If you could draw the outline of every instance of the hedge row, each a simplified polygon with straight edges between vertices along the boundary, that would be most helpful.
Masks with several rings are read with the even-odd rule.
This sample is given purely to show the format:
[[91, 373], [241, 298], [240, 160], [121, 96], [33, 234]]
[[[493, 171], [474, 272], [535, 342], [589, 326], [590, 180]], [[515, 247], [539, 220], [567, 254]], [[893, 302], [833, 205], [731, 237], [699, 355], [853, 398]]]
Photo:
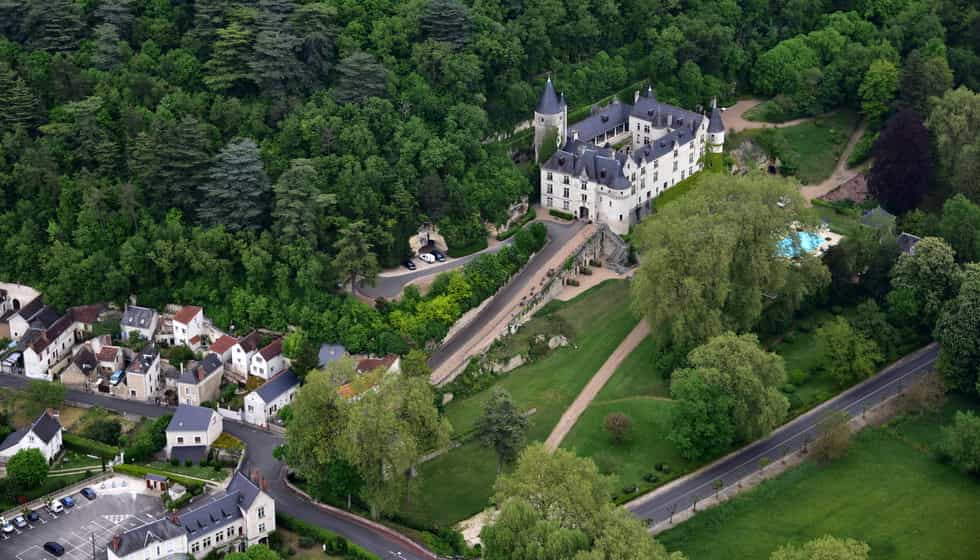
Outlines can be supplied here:
[[167, 478], [174, 482], [182, 485], [186, 487], [190, 493], [197, 494], [203, 491], [204, 483], [197, 480], [173, 474], [163, 470], [139, 465], [127, 464], [121, 464], [113, 466], [113, 470], [120, 473], [127, 474], [138, 477], [142, 477], [148, 474], [156, 474]]
[[65, 447], [72, 450], [80, 453], [94, 455], [106, 459], [111, 459], [117, 456], [120, 452], [120, 448], [91, 439], [65, 432], [63, 432], [62, 440]]
[[277, 525], [290, 531], [302, 537], [307, 537], [323, 543], [326, 547], [327, 554], [340, 556], [349, 560], [380, 560], [379, 557], [369, 552], [345, 538], [330, 531], [310, 524], [277, 511], [276, 516]]
[[572, 220], [576, 218], [573, 214], [555, 209], [548, 210], [550, 215], [561, 219]]
[[515, 234], [522, 229], [524, 225], [531, 221], [536, 217], [536, 213], [532, 210], [529, 210], [514, 224], [504, 232], [498, 233], [497, 238], [500, 241], [504, 241]]

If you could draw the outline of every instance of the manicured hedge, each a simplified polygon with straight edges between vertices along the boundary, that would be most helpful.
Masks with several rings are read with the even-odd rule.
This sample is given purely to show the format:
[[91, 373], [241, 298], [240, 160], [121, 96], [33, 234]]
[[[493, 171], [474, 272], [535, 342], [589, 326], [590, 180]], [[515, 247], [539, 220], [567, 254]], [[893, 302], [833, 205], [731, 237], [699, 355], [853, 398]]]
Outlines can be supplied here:
[[116, 447], [94, 440], [69, 433], [63, 432], [62, 440], [65, 447], [74, 451], [85, 454], [94, 455], [106, 459], [112, 459], [120, 453], [120, 449]]
[[310, 524], [277, 511], [276, 516], [277, 526], [281, 527], [293, 532], [302, 537], [308, 537], [326, 545], [327, 554], [336, 555], [351, 560], [380, 560], [379, 557], [352, 543], [346, 538], [330, 531]]
[[169, 473], [169, 472], [154, 468], [130, 464], [121, 464], [113, 467], [113, 471], [138, 477], [142, 477], [148, 474], [156, 474], [167, 478], [186, 487], [190, 493], [197, 494], [203, 491], [204, 483], [197, 480]]
[[549, 210], [549, 214], [554, 217], [560, 218], [561, 219], [572, 220], [576, 217], [573, 214], [554, 209]]
[[498, 241], [504, 241], [518, 232], [525, 225], [536, 217], [536, 213], [530, 209], [524, 216], [509, 228], [503, 232], [499, 233], [497, 236]]

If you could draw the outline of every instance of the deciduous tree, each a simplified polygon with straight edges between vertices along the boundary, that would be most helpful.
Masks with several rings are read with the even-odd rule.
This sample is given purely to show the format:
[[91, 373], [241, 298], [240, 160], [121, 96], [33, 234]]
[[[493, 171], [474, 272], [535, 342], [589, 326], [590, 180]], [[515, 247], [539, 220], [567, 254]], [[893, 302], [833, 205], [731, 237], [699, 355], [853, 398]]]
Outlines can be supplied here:
[[852, 436], [852, 432], [849, 424], [850, 418], [845, 412], [837, 411], [828, 414], [820, 421], [818, 438], [811, 446], [811, 452], [817, 460], [825, 462], [833, 461], [842, 458], [850, 447]]
[[969, 200], [962, 194], [957, 194], [945, 201], [941, 218], [938, 225], [939, 235], [951, 246], [960, 262], [975, 262], [980, 261], [980, 206]]
[[954, 297], [958, 291], [960, 271], [955, 261], [954, 252], [946, 242], [937, 237], [925, 237], [918, 243], [914, 254], [902, 254], [892, 272], [892, 290], [888, 296], [889, 305], [898, 313], [911, 322], [931, 331], [945, 303]]
[[49, 465], [40, 450], [33, 448], [19, 450], [9, 459], [6, 465], [7, 476], [19, 486], [25, 489], [32, 489], [41, 485], [48, 475]]
[[630, 439], [633, 427], [633, 421], [627, 414], [617, 412], [608, 414], [605, 418], [603, 424], [603, 428], [612, 438], [615, 443], [620, 444]]
[[980, 95], [962, 86], [955, 90], [947, 91], [933, 106], [926, 123], [935, 141], [935, 154], [941, 179], [954, 190], [963, 193], [975, 201], [980, 201], [980, 137], [975, 133], [980, 127]]
[[883, 359], [877, 343], [852, 327], [846, 318], [838, 316], [824, 324], [815, 332], [822, 355], [822, 367], [840, 387], [848, 386], [871, 376]]
[[356, 52], [342, 59], [337, 67], [337, 71], [340, 77], [333, 93], [335, 98], [342, 103], [360, 102], [369, 97], [380, 97], [384, 95], [387, 87], [388, 76], [386, 68], [371, 55], [363, 52]]
[[943, 440], [941, 446], [942, 452], [948, 456], [957, 467], [973, 475], [980, 474], [980, 418], [971, 411], [957, 411], [952, 424], [943, 428]]
[[933, 166], [928, 132], [917, 113], [909, 109], [903, 109], [893, 116], [878, 137], [872, 151], [874, 160], [868, 180], [868, 187], [875, 198], [889, 211], [895, 213], [904, 213], [917, 207], [931, 187], [933, 180]]
[[950, 387], [960, 391], [971, 393], [975, 392], [980, 393], [980, 264], [973, 263], [966, 266], [959, 292], [945, 308], [936, 325], [934, 336], [941, 346], [937, 367]]
[[504, 389], [498, 387], [494, 389], [484, 407], [483, 415], [477, 420], [476, 430], [482, 444], [494, 450], [498, 459], [497, 471], [498, 475], [502, 472], [504, 464], [513, 461], [524, 446], [526, 433], [529, 426], [528, 418], [524, 414], [517, 406], [508, 392]]
[[891, 61], [880, 59], [872, 62], [859, 88], [862, 112], [873, 123], [879, 122], [889, 110], [898, 90], [899, 76], [898, 69]]
[[934, 97], [940, 97], [953, 86], [953, 73], [948, 64], [945, 56], [930, 56], [918, 50], [914, 50], [908, 56], [903, 65], [901, 75], [901, 103], [915, 111], [920, 115], [928, 115], [930, 108], [930, 99]]

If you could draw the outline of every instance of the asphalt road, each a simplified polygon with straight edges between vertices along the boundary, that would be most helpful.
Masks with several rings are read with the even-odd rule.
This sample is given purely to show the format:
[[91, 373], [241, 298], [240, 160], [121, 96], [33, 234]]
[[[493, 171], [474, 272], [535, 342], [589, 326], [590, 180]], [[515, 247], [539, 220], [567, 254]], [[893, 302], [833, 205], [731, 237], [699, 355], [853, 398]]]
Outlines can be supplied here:
[[567, 242], [586, 226], [586, 222], [578, 221], [567, 223], [559, 223], [548, 221], [542, 221], [548, 229], [548, 242], [531, 260], [523, 270], [514, 277], [494, 296], [492, 301], [480, 311], [476, 318], [458, 332], [445, 344], [433, 353], [429, 360], [429, 365], [434, 371], [462, 347], [492, 319], [497, 316], [526, 285], [551, 259]]
[[670, 518], [672, 511], [681, 512], [692, 506], [695, 499], [702, 501], [714, 495], [714, 482], [720, 479], [726, 488], [735, 482], [757, 472], [763, 457], [775, 462], [788, 452], [795, 452], [814, 440], [821, 420], [829, 411], [843, 411], [853, 417], [861, 414], [867, 409], [898, 393], [932, 370], [938, 354], [938, 346], [932, 345], [903, 359], [862, 384], [843, 393], [819, 407], [801, 416], [773, 432], [769, 437], [751, 444], [696, 473], [626, 504], [627, 509], [642, 519], [650, 520], [652, 526]]
[[[434, 556], [421, 553], [421, 548], [409, 547], [383, 533], [363, 526], [345, 517], [323, 511], [290, 491], [281, 480], [283, 464], [272, 456], [273, 450], [283, 441], [282, 437], [241, 423], [225, 420], [224, 430], [245, 442], [247, 449], [245, 473], [256, 467], [269, 482], [269, 493], [276, 502], [277, 510], [317, 526], [325, 528], [345, 537], [383, 559], [430, 560]], [[172, 412], [172, 408], [140, 402], [124, 400], [76, 390], [67, 390], [67, 400], [86, 404], [102, 406], [106, 409], [148, 417], [156, 417]], [[27, 385], [27, 377], [0, 374], [0, 386], [22, 388]]]

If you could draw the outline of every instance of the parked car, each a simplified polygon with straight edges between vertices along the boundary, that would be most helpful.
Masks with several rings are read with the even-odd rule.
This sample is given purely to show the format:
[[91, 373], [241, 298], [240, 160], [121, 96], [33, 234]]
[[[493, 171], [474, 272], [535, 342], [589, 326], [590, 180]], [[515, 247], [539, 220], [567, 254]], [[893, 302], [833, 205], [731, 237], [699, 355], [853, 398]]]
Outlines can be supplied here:
[[36, 511], [33, 511], [33, 510], [28, 513], [27, 518], [29, 522], [34, 523], [39, 521], [40, 519], [40, 514]]
[[437, 261], [442, 262], [446, 260], [446, 256], [440, 251], [436, 250], [434, 250], [431, 252]]
[[49, 510], [53, 513], [61, 513], [64, 509], [63, 505], [60, 501], [54, 500], [48, 506]]
[[21, 529], [25, 528], [28, 524], [26, 519], [23, 515], [19, 515], [14, 518], [13, 523], [16, 528]]
[[409, 270], [416, 270], [417, 267], [413, 260], [409, 259], [405, 261], [404, 260], [403, 265], [404, 267]]
[[14, 532], [14, 528], [13, 524], [4, 518], [0, 517], [0, 529], [4, 534], [8, 534]]
[[43, 547], [45, 551], [57, 557], [64, 555], [65, 551], [64, 547], [57, 542], [49, 541], [44, 544]]
[[96, 499], [96, 492], [92, 488], [86, 487], [79, 492], [86, 498], [91, 501]]
[[422, 253], [420, 254], [419, 255], [419, 259], [429, 264], [432, 264], [436, 262], [436, 259], [432, 254], [428, 253]]
[[67, 508], [71, 508], [75, 506], [75, 502], [71, 496], [66, 496], [62, 498], [61, 498], [60, 502]]

